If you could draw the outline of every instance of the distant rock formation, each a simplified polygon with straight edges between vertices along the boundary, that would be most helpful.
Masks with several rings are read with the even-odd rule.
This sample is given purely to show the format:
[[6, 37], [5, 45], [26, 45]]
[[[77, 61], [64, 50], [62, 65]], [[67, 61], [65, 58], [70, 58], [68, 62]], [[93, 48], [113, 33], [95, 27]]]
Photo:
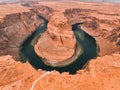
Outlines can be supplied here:
[[55, 10], [47, 6], [41, 5], [37, 4], [39, 5], [34, 4], [36, 5], [32, 4], [31, 3], [32, 8], [32, 12], [33, 10], [39, 17], [43, 17], [45, 19], [49, 21], [49, 20], [53, 14], [54, 11]]

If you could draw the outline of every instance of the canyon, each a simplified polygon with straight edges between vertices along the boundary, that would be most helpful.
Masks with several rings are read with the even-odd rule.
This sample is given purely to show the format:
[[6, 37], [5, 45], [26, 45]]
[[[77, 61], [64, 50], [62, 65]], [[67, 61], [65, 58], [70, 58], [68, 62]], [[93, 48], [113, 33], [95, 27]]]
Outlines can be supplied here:
[[[45, 1], [34, 4], [30, 3], [29, 6], [24, 6], [21, 4], [10, 4], [0, 5], [0, 78], [0, 90], [58, 90], [89, 90], [87, 89], [94, 90], [119, 90], [120, 88], [119, 83], [120, 85], [120, 15], [119, 11], [120, 6], [119, 4], [97, 3], [88, 3], [76, 1], [70, 2], [54, 2]], [[24, 63], [21, 63], [20, 60], [22, 58], [20, 52], [21, 44], [24, 43], [27, 38], [31, 36], [34, 31], [40, 26], [41, 26], [45, 23], [45, 19], [48, 22], [47, 29], [44, 33], [43, 32], [35, 45], [34, 49], [38, 56], [49, 59], [53, 61], [57, 60], [57, 62], [64, 60], [72, 56], [75, 50], [76, 40], [72, 30], [72, 25], [78, 23], [83, 22], [82, 28], [85, 32], [94, 37], [99, 46], [100, 50], [99, 56], [91, 60], [87, 63], [83, 69], [77, 71], [77, 73], [73, 75], [68, 72], [59, 73], [59, 72], [54, 70], [49, 72], [41, 69], [35, 70], [28, 62]]]

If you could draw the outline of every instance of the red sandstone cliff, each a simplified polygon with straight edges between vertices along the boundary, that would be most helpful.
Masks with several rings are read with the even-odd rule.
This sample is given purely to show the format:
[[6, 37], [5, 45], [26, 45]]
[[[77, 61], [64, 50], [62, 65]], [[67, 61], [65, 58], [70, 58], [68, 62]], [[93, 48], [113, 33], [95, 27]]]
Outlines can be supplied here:
[[[82, 29], [91, 35], [95, 38], [96, 38], [97, 41], [100, 47], [100, 55], [104, 55], [113, 53], [120, 50], [119, 44], [120, 42], [120, 36], [119, 38], [120, 32], [119, 33], [120, 29], [120, 14], [116, 12], [117, 13], [113, 12], [115, 10], [108, 12], [106, 12], [102, 10], [98, 10], [94, 9], [95, 10], [87, 9], [75, 8], [73, 9], [66, 9], [64, 13], [68, 20], [68, 21], [71, 25], [76, 23], [78, 22], [82, 22], [84, 23], [82, 28], [84, 28]], [[111, 48], [110, 49], [110, 50], [107, 49]]]
[[41, 16], [47, 20], [49, 20], [53, 14], [54, 10], [52, 8], [45, 6], [37, 4], [39, 5], [33, 5], [35, 4], [31, 5], [32, 7], [32, 11], [33, 11], [39, 16]]
[[0, 36], [1, 37], [0, 40], [0, 55], [3, 54], [8, 54], [18, 57], [16, 56], [20, 56], [18, 54], [18, 50], [20, 46], [20, 45], [28, 36], [32, 34], [37, 27], [42, 23], [42, 20], [39, 19], [36, 15], [36, 14], [30, 11], [29, 12], [25, 12], [19, 13], [8, 15], [4, 17], [3, 21], [0, 22], [1, 23], [0, 26], [1, 35]]
[[[70, 75], [69, 73], [65, 72], [61, 74], [55, 71], [45, 74], [45, 71], [39, 70], [35, 70], [29, 65], [31, 64], [25, 63], [23, 64], [19, 62], [16, 62], [12, 57], [12, 56], [0, 56], [0, 89], [3, 90], [55, 90], [80, 90], [78, 89], [85, 90], [115, 90], [120, 90], [120, 51], [119, 42], [120, 38], [119, 31], [120, 31], [119, 27], [119, 15], [120, 9], [119, 11], [120, 6], [118, 5], [109, 4], [89, 3], [81, 3], [77, 2], [73, 3], [61, 3], [57, 3], [51, 2], [53, 3], [47, 2], [40, 3], [44, 5], [50, 6], [53, 8], [61, 10], [64, 13], [65, 9], [69, 9], [68, 11], [69, 11], [73, 10], [75, 14], [80, 13], [84, 13], [72, 18], [75, 23], [79, 20], [81, 20], [85, 22], [83, 27], [86, 32], [95, 37], [100, 46], [101, 52], [100, 50], [101, 55], [104, 55], [106, 56], [102, 56], [95, 59], [91, 60], [87, 65], [85, 69], [80, 70], [74, 75]], [[1, 22], [0, 26], [4, 28], [0, 29], [0, 49], [1, 47], [0, 52], [2, 54], [10, 54], [14, 51], [13, 48], [11, 53], [11, 48], [8, 48], [9, 45], [11, 45], [11, 47], [15, 47], [14, 43], [12, 42], [10, 43], [10, 42], [13, 39], [18, 42], [17, 34], [19, 38], [20, 37], [18, 32], [16, 33], [13, 30], [14, 25], [17, 27], [14, 28], [17, 28], [18, 21], [17, 22], [12, 19], [15, 23], [10, 25], [10, 26], [6, 24], [7, 28], [4, 27], [4, 23], [2, 26], [3, 19], [2, 14], [4, 13], [0, 13], [0, 23]], [[84, 10], [81, 12], [77, 12], [76, 9], [70, 9], [71, 8], [81, 8]], [[5, 12], [4, 7], [2, 10], [0, 6], [0, 12]], [[8, 38], [4, 36], [4, 32], [5, 33], [10, 36]], [[70, 16], [66, 14], [65, 14], [67, 18], [71, 20]], [[28, 33], [34, 32], [31, 28]], [[28, 19], [27, 16], [23, 16], [23, 12], [22, 14], [23, 17]], [[19, 18], [19, 13], [18, 16], [12, 17], [15, 18]], [[7, 32], [9, 28], [9, 34], [6, 32], [4, 31], [7, 30]], [[21, 32], [27, 33], [26, 31], [19, 31], [22, 34]], [[27, 13], [29, 17], [29, 11], [25, 12]], [[115, 52], [119, 54], [112, 54], [110, 53], [115, 53]], [[18, 10], [21, 8], [17, 9], [18, 8], [12, 10]], [[93, 9], [97, 9], [94, 12]], [[6, 41], [9, 42], [7, 45]], [[91, 17], [92, 18], [88, 18], [88, 16]], [[25, 28], [23, 24], [21, 25]], [[10, 35], [12, 32], [14, 34]], [[111, 55], [105, 55], [105, 54], [109, 54]], [[84, 15], [89, 15], [87, 16], [83, 17], [85, 16]], [[23, 30], [27, 30], [25, 29], [20, 29]], [[27, 21], [25, 21], [26, 25]], [[12, 53], [13, 57], [16, 53], [13, 55]], [[7, 14], [10, 14], [10, 10], [9, 13]], [[100, 13], [97, 12], [100, 11]], [[16, 45], [18, 45], [17, 42]], [[20, 21], [22, 24], [21, 20]], [[32, 22], [31, 25], [33, 24]], [[12, 30], [10, 27], [11, 26]]]
[[[60, 6], [62, 7], [53, 4], [53, 6], [51, 6], [47, 4], [48, 6], [53, 8], [54, 10], [54, 12], [51, 18], [48, 23], [48, 28], [46, 33], [42, 34], [38, 42], [35, 46], [35, 50], [38, 55], [49, 60], [54, 62], [61, 61], [62, 61], [68, 58], [73, 55], [73, 47], [75, 47], [75, 42], [73, 42], [72, 36], [75, 36], [71, 34], [67, 31], [73, 31], [69, 28], [74, 24], [77, 23], [82, 22], [84, 23], [82, 27], [83, 30], [95, 38], [97, 42], [100, 47], [100, 56], [108, 55], [120, 51], [119, 42], [120, 44], [120, 31], [119, 33], [120, 27], [120, 16], [119, 12], [115, 12], [116, 8], [113, 8], [113, 10], [111, 12], [107, 5], [105, 6], [108, 8], [107, 11], [107, 12], [101, 8], [98, 9], [93, 6], [89, 7], [89, 8], [78, 6], [74, 6], [74, 3], [73, 6], [75, 8], [70, 8], [68, 5], [67, 9], [63, 6]], [[71, 36], [66, 39], [66, 34], [68, 37], [68, 35]], [[70, 50], [68, 46], [72, 46], [72, 47]], [[66, 47], [67, 47], [67, 49], [66, 51], [63, 47]], [[61, 50], [65, 52], [60, 52], [60, 49]], [[60, 46], [59, 44], [63, 45], [64, 46]], [[72, 50], [72, 51], [68, 51], [71, 50]], [[56, 53], [58, 53], [59, 51], [59, 54]], [[80, 5], [82, 5], [81, 3]], [[64, 16], [63, 14], [64, 12]], [[65, 44], [66, 42], [66, 46]]]
[[[25, 7], [23, 7], [19, 5], [18, 5], [17, 9], [21, 9], [21, 8], [24, 10], [18, 11], [14, 11], [16, 10], [12, 11], [9, 15], [9, 12], [7, 15], [7, 12], [2, 12], [1, 10], [1, 13], [4, 13], [2, 17], [0, 19], [0, 55], [8, 55], [8, 54], [13, 56], [17, 58], [18, 60], [19, 58], [19, 48], [20, 46], [26, 39], [28, 37], [43, 23], [44, 23], [43, 19], [38, 16], [37, 12], [36, 12], [32, 10], [29, 10], [32, 8], [25, 8], [25, 11], [24, 8]], [[9, 6], [10, 5], [5, 5], [3, 9], [4, 10], [8, 10], [7, 6], [11, 8], [12, 8], [17, 5]], [[42, 7], [43, 8], [42, 11], [44, 12], [48, 12], [43, 15], [46, 15], [46, 17], [49, 11], [50, 11], [48, 7], [47, 10]]]

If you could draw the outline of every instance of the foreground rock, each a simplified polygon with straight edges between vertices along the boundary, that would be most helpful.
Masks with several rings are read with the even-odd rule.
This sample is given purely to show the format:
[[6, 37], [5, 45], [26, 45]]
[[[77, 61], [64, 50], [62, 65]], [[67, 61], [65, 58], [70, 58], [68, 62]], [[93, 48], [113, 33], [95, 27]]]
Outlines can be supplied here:
[[[42, 90], [48, 90], [46, 89], [55, 90], [80, 90], [78, 89], [85, 90], [97, 90], [95, 89], [104, 90], [119, 90], [120, 88], [119, 84], [120, 82], [120, 56], [119, 54], [115, 54], [115, 55], [108, 56], [104, 56], [104, 57], [93, 60], [90, 61], [90, 62], [85, 69], [78, 71], [79, 72], [75, 75], [70, 75], [67, 73], [60, 74], [56, 72], [52, 73], [47, 76], [47, 75], [40, 80], [38, 82], [35, 86], [34, 90], [37, 90], [38, 88]], [[47, 84], [47, 88], [46, 86]]]
[[38, 55], [43, 58], [47, 60], [43, 60], [44, 63], [48, 65], [55, 66], [57, 66], [58, 62], [61, 62], [66, 60], [71, 57], [72, 57], [75, 48], [76, 42], [74, 35], [72, 31], [72, 27], [68, 24], [67, 19], [65, 18], [63, 13], [61, 12], [54, 12], [54, 14], [51, 18], [48, 24], [47, 31], [44, 33], [43, 33], [35, 46], [35, 50]]
[[[69, 75], [69, 73], [65, 73], [59, 74], [58, 72], [54, 71], [53, 71], [49, 73], [47, 71], [46, 75], [44, 71], [35, 71], [28, 63], [22, 64], [18, 62], [15, 62], [15, 60], [13, 60], [11, 56], [4, 56], [0, 57], [0, 89], [3, 90], [80, 90], [78, 89], [85, 90], [95, 90], [99, 88], [99, 90], [119, 90], [120, 88], [119, 84], [120, 82], [120, 54], [115, 54], [111, 55], [102, 57], [99, 57], [90, 61], [85, 69], [81, 70], [79, 70], [77, 74], [73, 75]], [[46, 86], [47, 84], [47, 88]]]

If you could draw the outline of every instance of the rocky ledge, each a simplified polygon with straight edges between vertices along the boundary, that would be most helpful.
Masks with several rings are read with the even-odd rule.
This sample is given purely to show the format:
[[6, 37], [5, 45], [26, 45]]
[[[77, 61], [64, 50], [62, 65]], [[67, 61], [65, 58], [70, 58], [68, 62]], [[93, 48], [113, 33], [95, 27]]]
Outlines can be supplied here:
[[[112, 54], [114, 55], [109, 55], [101, 57], [99, 57], [90, 61], [85, 69], [80, 70], [74, 75], [70, 75], [69, 73], [65, 72], [61, 74], [60, 73], [56, 71], [48, 72], [40, 70], [37, 70], [37, 71], [30, 66], [31, 65], [27, 63], [21, 64], [20, 62], [16, 62], [11, 56], [1, 56], [0, 59], [0, 89], [3, 90], [80, 90], [78, 89], [87, 90], [95, 90], [99, 88], [101, 90], [105, 90], [103, 89], [110, 90], [119, 90], [120, 88], [119, 84], [120, 82], [120, 55], [118, 54]], [[47, 84], [47, 88], [46, 86]]]

